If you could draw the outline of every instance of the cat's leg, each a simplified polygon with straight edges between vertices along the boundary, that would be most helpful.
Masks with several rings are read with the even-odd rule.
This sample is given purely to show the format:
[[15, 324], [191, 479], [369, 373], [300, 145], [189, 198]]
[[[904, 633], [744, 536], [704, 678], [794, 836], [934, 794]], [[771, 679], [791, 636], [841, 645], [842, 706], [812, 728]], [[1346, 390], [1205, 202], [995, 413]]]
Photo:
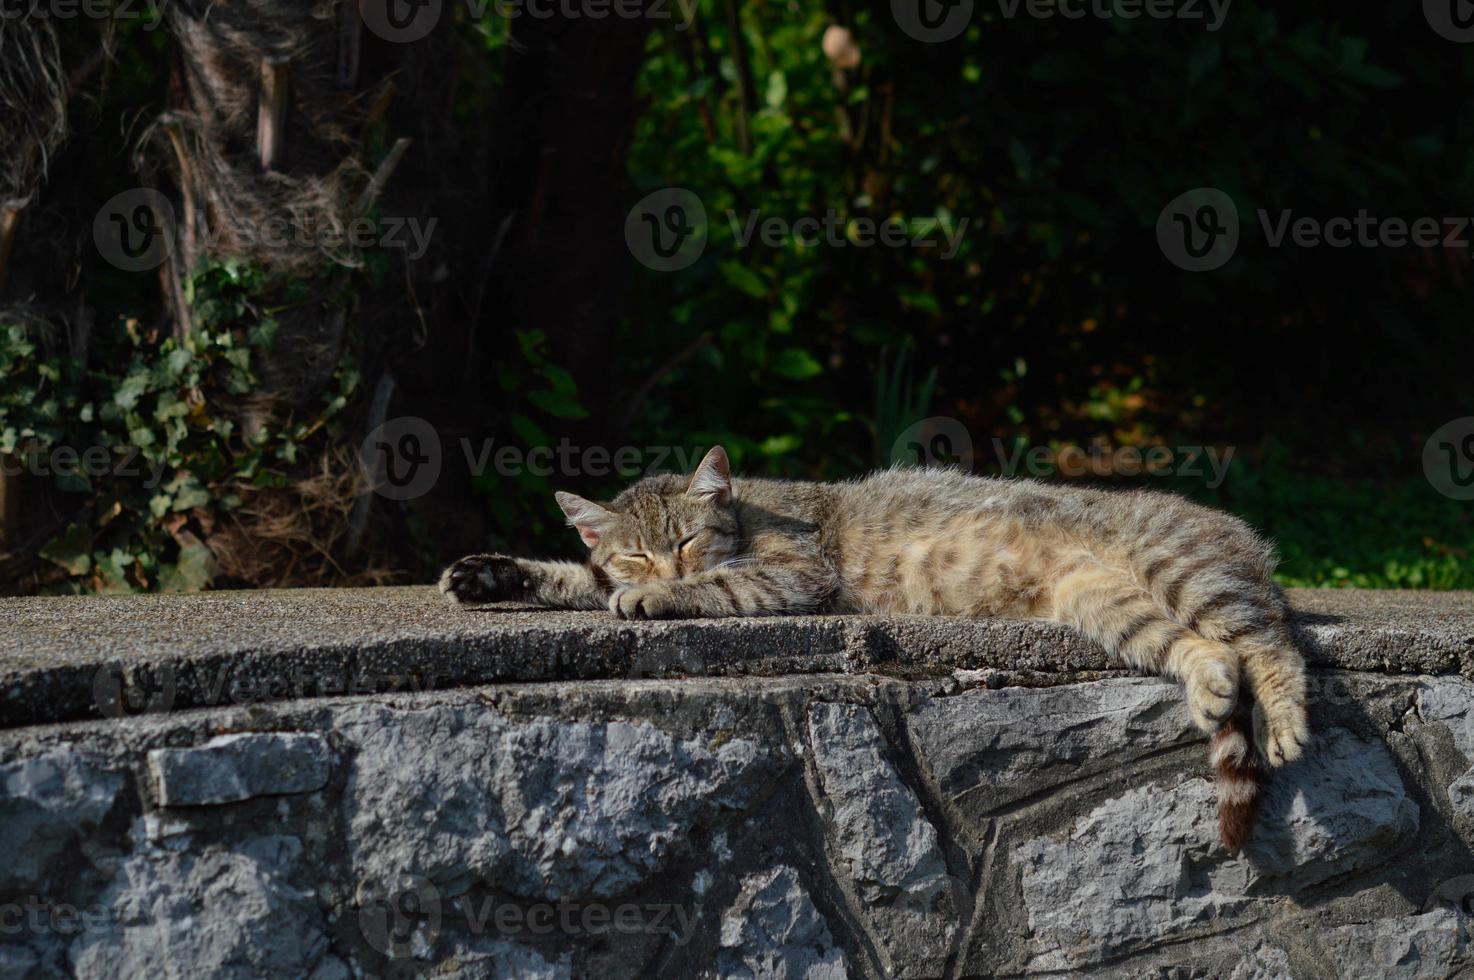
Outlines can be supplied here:
[[1179, 617], [1201, 635], [1230, 645], [1239, 655], [1242, 668], [1265, 724], [1264, 752], [1271, 764], [1277, 766], [1299, 758], [1310, 740], [1306, 704], [1306, 668], [1302, 657], [1292, 642], [1286, 622], [1288, 611], [1281, 592], [1271, 583], [1230, 575], [1219, 575], [1184, 588], [1178, 602]]
[[440, 580], [439, 589], [458, 605], [476, 605], [498, 601], [519, 601], [557, 608], [580, 609], [603, 609], [607, 603], [608, 592], [589, 565], [563, 561], [535, 561], [493, 554], [464, 557], [446, 569]]
[[609, 608], [623, 619], [647, 619], [752, 616], [812, 613], [818, 611], [834, 592], [833, 577], [821, 564], [797, 561], [764, 561], [707, 571], [684, 579], [665, 580], [617, 589], [609, 599]]
[[1174, 679], [1183, 683], [1193, 721], [1206, 732], [1216, 733], [1235, 708], [1239, 682], [1239, 656], [1228, 644], [1211, 640], [1176, 622], [1153, 598], [1123, 571], [1083, 558], [1054, 582], [1050, 617], [1080, 629], [1133, 669]]

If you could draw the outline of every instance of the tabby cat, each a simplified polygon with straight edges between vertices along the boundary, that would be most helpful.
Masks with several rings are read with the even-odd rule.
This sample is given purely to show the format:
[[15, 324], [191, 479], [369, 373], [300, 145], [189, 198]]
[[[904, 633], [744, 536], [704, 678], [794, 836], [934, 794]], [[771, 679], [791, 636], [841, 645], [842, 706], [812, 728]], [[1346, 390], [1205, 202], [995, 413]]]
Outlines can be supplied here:
[[[1212, 760], [1218, 775], [1220, 832], [1227, 847], [1237, 851], [1249, 834], [1263, 784], [1262, 758], [1275, 767], [1299, 758], [1308, 740], [1304, 665], [1288, 634], [1286, 599], [1271, 579], [1274, 549], [1242, 520], [1162, 493], [1108, 491], [978, 477], [936, 469], [892, 469], [848, 483], [824, 484], [732, 477], [724, 449], [715, 447], [691, 476], [645, 477], [605, 505], [560, 492], [556, 500], [591, 552], [586, 563], [536, 561], [480, 554], [457, 561], [443, 575], [440, 588], [460, 605], [512, 600], [563, 608], [605, 609], [626, 620], [819, 613], [900, 613], [978, 617], [1043, 617], [1079, 628], [1130, 667], [1181, 681], [1194, 723], [1212, 735]], [[1264, 726], [1256, 739], [1250, 704], [1258, 703]]]

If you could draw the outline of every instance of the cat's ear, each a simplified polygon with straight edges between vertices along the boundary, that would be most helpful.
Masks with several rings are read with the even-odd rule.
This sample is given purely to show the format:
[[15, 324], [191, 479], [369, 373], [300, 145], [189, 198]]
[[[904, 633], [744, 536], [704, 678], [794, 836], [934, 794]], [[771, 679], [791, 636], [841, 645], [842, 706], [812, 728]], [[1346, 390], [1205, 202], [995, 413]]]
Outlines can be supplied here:
[[586, 545], [591, 549], [597, 545], [601, 535], [613, 516], [609, 511], [597, 504], [570, 493], [560, 491], [555, 493], [555, 499], [567, 517], [569, 525], [575, 528]]
[[708, 499], [724, 505], [728, 503], [732, 496], [732, 480], [729, 460], [724, 448], [719, 445], [713, 447], [704, 457], [692, 477], [686, 495], [700, 499]]

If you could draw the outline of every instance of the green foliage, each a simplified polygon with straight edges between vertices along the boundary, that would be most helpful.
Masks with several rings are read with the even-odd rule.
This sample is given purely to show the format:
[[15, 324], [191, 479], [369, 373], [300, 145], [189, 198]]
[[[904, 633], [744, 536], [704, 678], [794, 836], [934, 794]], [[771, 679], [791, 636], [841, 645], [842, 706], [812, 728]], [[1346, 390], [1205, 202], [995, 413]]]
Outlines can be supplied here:
[[1234, 460], [1222, 489], [1193, 493], [1205, 501], [1236, 512], [1277, 540], [1282, 559], [1277, 578], [1288, 586], [1429, 589], [1474, 589], [1474, 518], [1467, 504], [1438, 495], [1423, 479], [1348, 480], [1296, 472], [1283, 448], [1273, 445], [1256, 462]]
[[[640, 431], [667, 445], [728, 442], [741, 468], [812, 477], [847, 475], [868, 466], [893, 432], [930, 413], [960, 419], [975, 437], [1021, 447], [1217, 443], [1287, 445], [1297, 463], [1267, 462], [1209, 498], [1254, 519], [1282, 540], [1286, 582], [1446, 588], [1469, 584], [1467, 508], [1437, 495], [1419, 473], [1411, 434], [1467, 413], [1467, 344], [1467, 274], [1424, 271], [1436, 260], [1415, 250], [1268, 248], [1256, 211], [1301, 215], [1446, 215], [1474, 194], [1474, 100], [1447, 98], [1449, 80], [1474, 81], [1474, 58], [1432, 37], [1417, 11], [1319, 6], [1285, 11], [1243, 0], [1216, 31], [1186, 20], [1006, 17], [981, 5], [962, 38], [924, 45], [899, 32], [886, 7], [778, 7], [756, 0], [738, 3], [756, 99], [743, 108], [741, 51], [726, 27], [726, 4], [701, 0], [692, 31], [654, 34], [639, 86], [646, 103], [630, 150], [631, 202], [659, 187], [683, 187], [700, 197], [709, 219], [707, 248], [695, 265], [669, 274], [637, 268], [618, 372], [637, 380], [703, 334], [716, 341], [661, 377], [639, 420]], [[1243, 231], [1236, 258], [1213, 275], [1179, 274], [1158, 251], [1154, 224], [1167, 201], [1198, 186], [1220, 187], [1236, 201]], [[837, 76], [820, 41], [840, 9], [862, 55], [860, 68]], [[857, 247], [858, 222], [891, 219], [934, 244]], [[765, 221], [830, 220], [834, 233], [764, 241]]]
[[76, 508], [68, 522], [39, 551], [66, 575], [55, 587], [65, 591], [195, 590], [207, 586], [214, 574], [210, 552], [192, 529], [240, 505], [239, 486], [282, 486], [312, 439], [341, 436], [331, 425], [358, 384], [355, 371], [342, 367], [324, 404], [310, 417], [245, 435], [232, 420], [230, 408], [257, 386], [251, 356], [271, 344], [277, 323], [254, 306], [251, 298], [262, 285], [259, 273], [237, 264], [205, 266], [188, 284], [198, 329], [184, 341], [143, 333], [136, 322], [120, 323], [115, 342], [93, 360], [104, 367], [83, 371], [73, 362], [43, 355], [24, 324], [0, 324], [0, 450], [30, 461], [29, 471], [48, 478]]

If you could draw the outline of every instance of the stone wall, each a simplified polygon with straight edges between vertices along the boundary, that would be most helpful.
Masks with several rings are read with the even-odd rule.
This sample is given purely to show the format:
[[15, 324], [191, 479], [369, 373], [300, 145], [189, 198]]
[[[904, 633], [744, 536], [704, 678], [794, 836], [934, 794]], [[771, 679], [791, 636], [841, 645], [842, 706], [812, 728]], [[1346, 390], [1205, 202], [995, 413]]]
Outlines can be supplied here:
[[[730, 641], [766, 667], [747, 676], [648, 676], [390, 687], [363, 645], [353, 675], [368, 693], [220, 699], [202, 707], [179, 707], [188, 651], [176, 651], [171, 694], [96, 701], [92, 720], [69, 717], [0, 729], [0, 977], [645, 977], [949, 977], [1052, 974], [1133, 977], [1442, 977], [1474, 974], [1469, 901], [1474, 885], [1474, 683], [1459, 674], [1418, 673], [1433, 645], [1463, 670], [1474, 640], [1465, 620], [1440, 618], [1441, 641], [1387, 632], [1380, 669], [1319, 666], [1313, 671], [1314, 750], [1275, 777], [1252, 846], [1235, 858], [1219, 846], [1204, 747], [1174, 685], [1067, 662], [1051, 672], [1047, 631], [988, 665], [920, 670], [965, 654], [867, 641], [861, 651], [767, 648], [748, 634]], [[35, 661], [0, 696], [57, 684], [115, 669], [116, 650], [93, 639]], [[633, 640], [632, 672], [656, 675], [677, 656], [717, 663], [718, 631], [680, 652]], [[1322, 663], [1368, 653], [1324, 634], [1314, 656]], [[1348, 613], [1342, 628], [1366, 641], [1372, 626]], [[243, 663], [263, 653], [238, 646]]]

